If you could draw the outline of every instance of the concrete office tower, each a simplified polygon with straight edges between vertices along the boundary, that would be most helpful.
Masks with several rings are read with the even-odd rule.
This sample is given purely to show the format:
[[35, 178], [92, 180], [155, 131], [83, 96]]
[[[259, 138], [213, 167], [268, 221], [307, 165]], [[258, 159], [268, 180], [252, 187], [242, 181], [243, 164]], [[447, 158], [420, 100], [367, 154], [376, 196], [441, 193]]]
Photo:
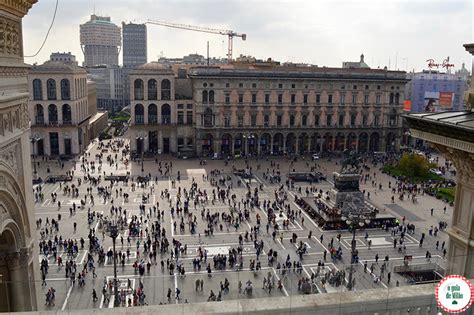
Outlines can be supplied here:
[[23, 59], [22, 20], [32, 6], [38, 0], [24, 0], [20, 1], [0, 1], [0, 157], [0, 312], [31, 311], [37, 310], [37, 298], [45, 298], [40, 289], [36, 291], [36, 282], [41, 278], [36, 274], [39, 270], [38, 261], [38, 245], [36, 235], [30, 152], [30, 123], [27, 104], [28, 100], [27, 69]]
[[94, 15], [91, 15], [91, 20], [81, 25], [80, 26], [80, 41], [84, 54], [84, 61], [83, 65], [86, 67], [91, 67], [99, 65], [118, 65], [118, 57], [121, 44], [121, 37], [120, 28], [111, 22], [110, 17], [102, 17]]
[[147, 63], [147, 30], [145, 24], [135, 24], [131, 23], [127, 24], [123, 22], [122, 24], [123, 40], [123, 63], [124, 67], [139, 65]]

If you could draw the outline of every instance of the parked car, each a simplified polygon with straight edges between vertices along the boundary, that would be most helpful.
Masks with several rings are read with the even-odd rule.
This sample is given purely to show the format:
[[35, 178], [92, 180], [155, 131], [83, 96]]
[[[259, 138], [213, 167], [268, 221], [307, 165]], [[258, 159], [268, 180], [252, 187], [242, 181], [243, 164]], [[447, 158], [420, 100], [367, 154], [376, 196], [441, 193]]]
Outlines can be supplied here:
[[318, 154], [314, 154], [313, 153], [312, 158], [313, 161], [318, 160], [320, 159], [320, 155]]

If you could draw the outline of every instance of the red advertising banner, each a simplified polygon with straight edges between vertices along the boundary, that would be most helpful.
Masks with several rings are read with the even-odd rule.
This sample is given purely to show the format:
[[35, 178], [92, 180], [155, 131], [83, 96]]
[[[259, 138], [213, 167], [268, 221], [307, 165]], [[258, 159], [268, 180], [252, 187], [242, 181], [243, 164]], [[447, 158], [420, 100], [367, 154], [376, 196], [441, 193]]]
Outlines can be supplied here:
[[406, 111], [410, 111], [411, 109], [411, 100], [404, 100], [403, 106], [403, 110]]
[[440, 92], [439, 95], [439, 105], [444, 108], [450, 108], [452, 107], [453, 97], [453, 92]]

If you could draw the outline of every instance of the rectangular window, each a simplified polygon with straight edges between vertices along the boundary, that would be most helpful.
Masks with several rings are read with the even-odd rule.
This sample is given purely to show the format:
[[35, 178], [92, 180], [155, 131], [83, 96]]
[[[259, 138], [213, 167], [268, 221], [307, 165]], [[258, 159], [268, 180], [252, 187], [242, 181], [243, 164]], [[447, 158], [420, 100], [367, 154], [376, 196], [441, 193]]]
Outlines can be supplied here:
[[297, 85], [293, 84], [290, 86], [294, 89], [296, 86]]
[[282, 124], [282, 117], [283, 116], [279, 115], [277, 117], [277, 126], [281, 126]]
[[178, 104], [177, 107], [177, 109], [184, 109], [184, 104]]
[[357, 102], [357, 94], [352, 94], [352, 103], [354, 106]]
[[252, 88], [257, 88], [257, 84], [256, 83], [252, 83]]
[[328, 97], [328, 104], [332, 104], [332, 94], [329, 94]]
[[231, 87], [230, 86], [230, 83], [226, 83], [225, 86], [227, 88]]
[[240, 115], [238, 117], [238, 127], [242, 127], [243, 125], [243, 117], [244, 116]]
[[278, 88], [281, 89], [283, 88], [283, 84], [279, 83], [281, 84], [278, 84]]
[[339, 126], [343, 126], [344, 124], [344, 115], [339, 115]]
[[364, 95], [364, 105], [368, 105], [369, 103], [369, 95]]
[[228, 104], [226, 105], [230, 104], [230, 94], [226, 93], [225, 96], [225, 104]]
[[253, 93], [252, 96], [252, 103], [255, 104], [256, 104], [257, 100], [257, 94]]
[[291, 94], [291, 104], [295, 104], [296, 95], [295, 94]]
[[355, 126], [356, 119], [356, 115], [351, 115], [351, 126]]
[[267, 127], [269, 126], [269, 115], [265, 115], [264, 118], [264, 126]]
[[374, 126], [378, 126], [379, 124], [379, 117], [378, 116], [374, 116]]
[[184, 138], [180, 137], [176, 140], [178, 140], [178, 147], [180, 147], [184, 146], [185, 140]]
[[367, 126], [367, 117], [365, 114], [362, 118], [362, 124], [365, 126]]
[[243, 102], [243, 94], [239, 94], [238, 96], [238, 100], [239, 104], [242, 104]]
[[270, 102], [270, 94], [265, 94], [265, 104], [269, 104]]
[[191, 109], [192, 111], [193, 107], [193, 104], [187, 104], [187, 108], [188, 110]]
[[381, 95], [376, 95], [376, 105], [380, 105], [381, 103]]
[[331, 125], [332, 121], [332, 115], [327, 115], [326, 118], [326, 125], [329, 126]]
[[283, 94], [278, 94], [278, 104], [282, 104], [283, 102]]
[[345, 94], [341, 94], [340, 97], [340, 103], [341, 105], [345, 105]]
[[224, 117], [224, 126], [226, 127], [230, 127], [230, 120], [231, 122], [230, 115], [229, 117], [228, 115]]
[[303, 96], [303, 103], [306, 104], [308, 103], [308, 96], [309, 95], [305, 94]]
[[193, 123], [193, 112], [191, 111], [187, 111], [186, 116], [186, 124], [188, 125], [192, 125]]
[[379, 85], [377, 85], [377, 90], [380, 90], [381, 88], [381, 86]]
[[257, 117], [256, 115], [252, 115], [251, 118], [251, 124], [252, 126], [256, 126], [257, 124]]
[[320, 94], [316, 94], [316, 104], [320, 104], [321, 96]]
[[243, 83], [239, 83], [239, 88], [243, 88]]
[[184, 124], [184, 112], [182, 111], [178, 111], [177, 114], [177, 123], [180, 124]]
[[357, 89], [357, 85], [353, 85], [353, 89], [356, 90]]

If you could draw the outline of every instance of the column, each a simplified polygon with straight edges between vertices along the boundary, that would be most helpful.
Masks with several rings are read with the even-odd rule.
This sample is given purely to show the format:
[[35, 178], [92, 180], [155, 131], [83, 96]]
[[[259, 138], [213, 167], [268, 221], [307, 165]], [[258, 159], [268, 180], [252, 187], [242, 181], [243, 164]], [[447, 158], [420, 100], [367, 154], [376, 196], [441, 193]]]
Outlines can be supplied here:
[[299, 137], [300, 136], [296, 137], [295, 146], [295, 153], [298, 154], [299, 154]]
[[249, 140], [247, 136], [245, 139], [244, 137], [244, 145], [245, 151], [245, 155], [248, 155], [249, 153]]
[[332, 138], [331, 151], [335, 152], [333, 151], [335, 151], [336, 137], [333, 136]]
[[217, 153], [219, 157], [221, 154], [221, 139], [215, 138], [214, 141], [213, 145], [213, 149], [214, 153]]
[[307, 147], [308, 153], [313, 151], [311, 147], [311, 136], [308, 136], [307, 145]]
[[260, 155], [261, 153], [261, 138], [259, 137], [255, 139], [257, 147], [257, 154]]
[[283, 152], [286, 152], [286, 137], [288, 136], [284, 136], [283, 139]]
[[158, 150], [161, 152], [163, 152], [163, 133], [160, 129], [158, 132]]
[[235, 139], [233, 136], [230, 142], [231, 144], [231, 151], [232, 157], [235, 157]]
[[357, 154], [358, 152], [358, 148], [359, 150], [358, 146], [359, 148], [359, 135], [356, 135], [355, 150]]

